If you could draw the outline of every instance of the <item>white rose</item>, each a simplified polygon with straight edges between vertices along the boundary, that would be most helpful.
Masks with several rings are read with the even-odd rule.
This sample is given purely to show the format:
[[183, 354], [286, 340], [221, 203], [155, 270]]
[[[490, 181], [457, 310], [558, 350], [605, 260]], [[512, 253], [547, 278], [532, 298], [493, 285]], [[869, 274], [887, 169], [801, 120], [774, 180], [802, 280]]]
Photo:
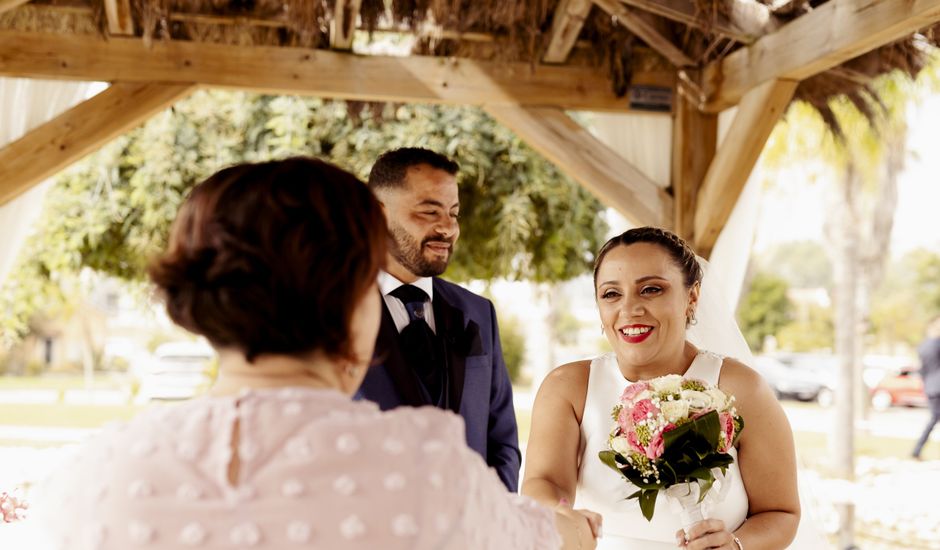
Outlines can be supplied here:
[[710, 388], [705, 391], [711, 398], [713, 405], [719, 411], [723, 410], [727, 407], [728, 403], [728, 399], [725, 393], [719, 389], [715, 388]]
[[681, 389], [682, 376], [673, 374], [657, 378], [650, 381], [650, 385], [655, 392], [660, 393], [678, 393]]
[[625, 437], [615, 437], [611, 439], [610, 445], [613, 450], [619, 454], [626, 456], [630, 454], [632, 450], [627, 441]]
[[689, 410], [698, 411], [708, 409], [712, 407], [712, 397], [707, 393], [695, 390], [681, 390], [681, 398], [688, 402]]
[[661, 403], [660, 408], [667, 421], [671, 423], [676, 423], [679, 419], [686, 418], [689, 414], [689, 402], [682, 400], [676, 401], [665, 401]]

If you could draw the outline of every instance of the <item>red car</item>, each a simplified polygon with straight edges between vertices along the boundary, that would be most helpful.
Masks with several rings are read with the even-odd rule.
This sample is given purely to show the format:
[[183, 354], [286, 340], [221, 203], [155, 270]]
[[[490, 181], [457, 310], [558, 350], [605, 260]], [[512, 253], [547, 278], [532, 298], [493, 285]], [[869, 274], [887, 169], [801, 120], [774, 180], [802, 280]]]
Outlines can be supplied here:
[[884, 410], [891, 406], [927, 406], [927, 399], [924, 391], [923, 380], [917, 367], [905, 367], [894, 373], [886, 375], [877, 385], [870, 390], [872, 407], [876, 410]]

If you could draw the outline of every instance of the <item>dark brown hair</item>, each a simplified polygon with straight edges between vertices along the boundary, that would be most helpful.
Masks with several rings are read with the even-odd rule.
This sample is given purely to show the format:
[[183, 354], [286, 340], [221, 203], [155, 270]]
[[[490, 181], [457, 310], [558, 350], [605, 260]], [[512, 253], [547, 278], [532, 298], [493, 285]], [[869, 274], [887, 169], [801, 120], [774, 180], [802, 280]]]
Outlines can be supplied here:
[[375, 280], [386, 258], [387, 226], [380, 206], [369, 189], [353, 175], [326, 162], [300, 157], [277, 161], [237, 165], [222, 170], [195, 187], [182, 206], [170, 235], [167, 251], [150, 265], [150, 277], [165, 296], [168, 314], [178, 325], [206, 337], [215, 346], [239, 348], [250, 362], [260, 354], [301, 354], [319, 349], [332, 357], [351, 357], [350, 327], [352, 311]]
[[596, 288], [598, 269], [607, 253], [617, 246], [626, 245], [642, 242], [655, 244], [661, 247], [670, 254], [675, 264], [683, 274], [685, 287], [690, 288], [702, 280], [703, 272], [694, 252], [685, 241], [670, 231], [655, 227], [642, 227], [631, 229], [610, 239], [602, 246], [595, 259], [593, 275]]
[[376, 189], [401, 187], [404, 183], [408, 169], [415, 166], [427, 165], [432, 168], [444, 171], [451, 175], [455, 175], [459, 169], [459, 165], [447, 157], [436, 152], [422, 148], [400, 148], [383, 153], [376, 161], [369, 174], [368, 182], [369, 188]]

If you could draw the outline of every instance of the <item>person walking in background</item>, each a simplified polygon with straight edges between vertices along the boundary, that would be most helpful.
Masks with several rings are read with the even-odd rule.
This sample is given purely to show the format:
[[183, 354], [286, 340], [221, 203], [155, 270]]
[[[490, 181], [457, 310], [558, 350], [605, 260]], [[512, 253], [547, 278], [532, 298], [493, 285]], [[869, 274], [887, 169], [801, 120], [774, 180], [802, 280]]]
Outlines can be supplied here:
[[921, 364], [920, 372], [924, 382], [924, 390], [928, 400], [931, 415], [923, 432], [912, 451], [912, 457], [919, 460], [923, 449], [928, 440], [933, 429], [940, 420], [940, 315], [931, 321], [928, 325], [925, 339], [919, 347], [918, 352]]
[[180, 405], [148, 408], [129, 423], [115, 425], [87, 442], [40, 487], [33, 506], [37, 535], [51, 543], [28, 547], [75, 550], [285, 548], [374, 549], [522, 549], [593, 548], [596, 515], [559, 505], [553, 513], [525, 497], [507, 492], [498, 478], [464, 442], [462, 420], [457, 415], [430, 408], [381, 412], [375, 404], [352, 399], [371, 363], [382, 311], [376, 278], [386, 259], [386, 223], [379, 204], [365, 185], [348, 172], [314, 159], [295, 158], [226, 168], [195, 187], [180, 210], [165, 253], [152, 264], [150, 275], [165, 298], [168, 315], [179, 325], [208, 339], [219, 352], [219, 375], [209, 394]]
[[387, 265], [377, 280], [383, 297], [382, 322], [376, 346], [377, 365], [370, 369], [360, 389], [360, 396], [375, 402], [385, 411], [399, 406], [434, 406], [460, 414], [465, 419], [467, 443], [495, 470], [508, 490], [516, 492], [521, 459], [510, 381], [503, 357], [495, 311], [492, 302], [459, 286], [436, 277], [446, 270], [459, 234], [458, 164], [442, 155], [422, 148], [403, 148], [383, 153], [372, 167], [368, 183], [382, 205], [388, 224], [389, 243]]

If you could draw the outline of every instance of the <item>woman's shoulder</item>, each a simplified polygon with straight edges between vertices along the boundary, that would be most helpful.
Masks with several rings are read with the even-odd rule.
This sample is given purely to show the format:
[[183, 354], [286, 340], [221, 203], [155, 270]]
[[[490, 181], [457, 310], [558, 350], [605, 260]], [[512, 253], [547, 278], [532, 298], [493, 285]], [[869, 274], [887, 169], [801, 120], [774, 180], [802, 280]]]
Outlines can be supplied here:
[[738, 359], [724, 356], [720, 374], [719, 387], [733, 394], [737, 402], [746, 408], [753, 403], [762, 403], [766, 401], [776, 403], [776, 397], [764, 378], [755, 370]]

